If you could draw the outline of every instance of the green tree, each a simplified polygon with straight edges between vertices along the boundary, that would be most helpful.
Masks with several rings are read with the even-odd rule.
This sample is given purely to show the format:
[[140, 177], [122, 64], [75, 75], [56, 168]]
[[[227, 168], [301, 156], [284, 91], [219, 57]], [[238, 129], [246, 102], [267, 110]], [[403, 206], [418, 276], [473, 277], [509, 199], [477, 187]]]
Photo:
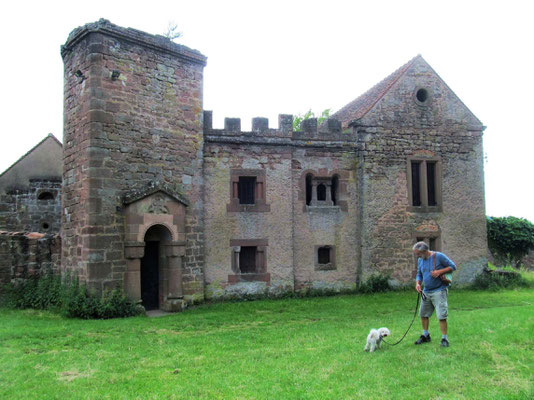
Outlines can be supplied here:
[[498, 263], [502, 263], [509, 264], [517, 268], [519, 267], [522, 259], [531, 249], [534, 249], [534, 224], [525, 219], [509, 216], [511, 217], [487, 217], [487, 229], [488, 243], [490, 250]]
[[310, 109], [304, 114], [298, 114], [294, 116], [293, 123], [293, 131], [299, 131], [301, 130], [301, 126], [303, 121], [306, 120], [313, 118], [317, 118], [317, 121], [319, 127], [323, 121], [327, 119], [330, 115], [331, 109], [327, 109], [323, 110], [320, 116], [316, 117], [315, 113]]

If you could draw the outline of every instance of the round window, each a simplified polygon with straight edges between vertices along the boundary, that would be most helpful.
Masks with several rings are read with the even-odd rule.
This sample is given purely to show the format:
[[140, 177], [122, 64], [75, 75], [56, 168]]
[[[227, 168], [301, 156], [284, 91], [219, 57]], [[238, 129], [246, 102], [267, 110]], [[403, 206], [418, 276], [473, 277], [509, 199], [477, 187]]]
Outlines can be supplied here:
[[424, 103], [428, 98], [428, 93], [426, 89], [419, 89], [416, 94], [417, 99], [421, 102]]
[[414, 97], [415, 100], [418, 105], [425, 105], [425, 107], [429, 103], [431, 98], [431, 94], [429, 90], [425, 88], [420, 87], [415, 90]]

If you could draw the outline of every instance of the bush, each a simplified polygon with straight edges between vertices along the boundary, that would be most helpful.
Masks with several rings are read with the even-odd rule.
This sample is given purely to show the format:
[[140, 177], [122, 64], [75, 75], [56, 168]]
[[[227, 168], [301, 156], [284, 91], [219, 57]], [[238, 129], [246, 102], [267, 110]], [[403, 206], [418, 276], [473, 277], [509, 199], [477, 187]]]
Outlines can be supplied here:
[[0, 304], [11, 308], [26, 309], [45, 309], [60, 312], [70, 318], [93, 319], [104, 319], [126, 317], [137, 315], [140, 311], [134, 303], [127, 299], [123, 292], [118, 288], [104, 293], [102, 296], [98, 296], [84, 285], [79, 285], [78, 280], [67, 277], [62, 281], [60, 276], [54, 274], [50, 271], [46, 271], [40, 276], [33, 276], [19, 280], [11, 284], [4, 285]]
[[369, 277], [367, 281], [361, 285], [359, 291], [363, 293], [371, 293], [384, 292], [392, 289], [389, 283], [390, 275], [386, 276], [379, 274], [374, 274]]
[[527, 254], [530, 249], [534, 249], [534, 224], [525, 219], [513, 217], [487, 217], [487, 227], [488, 245], [497, 262], [504, 265], [510, 264], [518, 268], [523, 257]]
[[530, 286], [528, 281], [523, 278], [521, 274], [515, 271], [507, 270], [495, 270], [487, 269], [476, 277], [472, 285], [472, 289], [483, 290], [496, 290], [510, 288], [526, 287]]
[[55, 309], [60, 308], [63, 302], [64, 291], [62, 285], [61, 278], [50, 271], [44, 271], [41, 276], [37, 276], [33, 275], [24, 279], [20, 279], [11, 284], [4, 285], [2, 289], [2, 304], [12, 308], [18, 308], [23, 309], [27, 308], [40, 309]]

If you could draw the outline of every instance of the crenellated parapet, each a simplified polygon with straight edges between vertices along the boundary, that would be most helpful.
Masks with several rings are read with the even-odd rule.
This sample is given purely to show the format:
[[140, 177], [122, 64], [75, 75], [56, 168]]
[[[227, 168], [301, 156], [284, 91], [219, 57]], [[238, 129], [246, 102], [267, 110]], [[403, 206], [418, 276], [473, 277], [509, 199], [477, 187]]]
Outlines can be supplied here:
[[203, 130], [205, 138], [208, 142], [227, 142], [261, 144], [286, 145], [340, 146], [345, 146], [356, 141], [356, 134], [351, 130], [342, 130], [341, 122], [336, 119], [327, 119], [319, 126], [317, 119], [313, 118], [302, 121], [300, 131], [293, 131], [293, 115], [280, 114], [278, 118], [278, 128], [270, 128], [268, 118], [259, 117], [253, 118], [251, 131], [242, 131], [240, 118], [224, 118], [224, 129], [213, 129], [213, 111], [204, 111], [204, 117]]

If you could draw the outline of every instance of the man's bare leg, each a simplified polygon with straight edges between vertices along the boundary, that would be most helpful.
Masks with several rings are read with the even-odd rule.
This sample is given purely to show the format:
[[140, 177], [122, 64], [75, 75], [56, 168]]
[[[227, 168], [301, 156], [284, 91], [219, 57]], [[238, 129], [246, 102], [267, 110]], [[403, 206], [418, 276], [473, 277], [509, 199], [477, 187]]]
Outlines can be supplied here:
[[[423, 330], [428, 331], [429, 325], [429, 318], [427, 317], [421, 317], [421, 321]], [[440, 323], [441, 325], [441, 320]], [[446, 323], [446, 320], [445, 321]]]
[[[440, 329], [442, 334], [443, 335], [447, 335], [447, 330], [448, 326], [447, 323], [447, 319], [443, 319], [445, 320], [439, 320]], [[428, 320], [427, 323], [428, 325]]]

